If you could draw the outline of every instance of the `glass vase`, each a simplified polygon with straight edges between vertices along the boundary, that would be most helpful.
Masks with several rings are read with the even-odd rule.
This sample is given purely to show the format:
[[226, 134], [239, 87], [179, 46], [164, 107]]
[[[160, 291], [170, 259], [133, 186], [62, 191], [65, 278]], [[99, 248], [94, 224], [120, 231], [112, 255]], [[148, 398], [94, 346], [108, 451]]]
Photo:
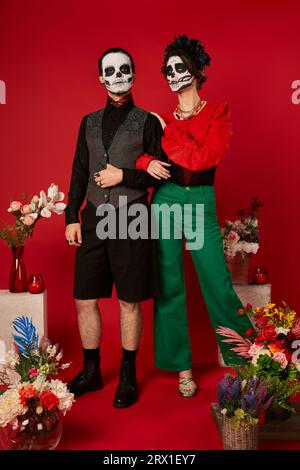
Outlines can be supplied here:
[[0, 441], [1, 445], [4, 450], [54, 450], [60, 441], [62, 433], [62, 422], [58, 414], [59, 413], [52, 413], [44, 419], [29, 418], [29, 422], [24, 426], [24, 417], [19, 416], [16, 423], [10, 423], [1, 430], [0, 435]]
[[249, 284], [250, 268], [250, 260], [251, 254], [243, 252], [237, 252], [234, 257], [226, 256], [227, 267], [231, 275], [233, 284], [245, 285]]
[[11, 263], [9, 279], [9, 291], [13, 293], [27, 292], [27, 278], [25, 265], [23, 257], [24, 251], [24, 246], [20, 246], [18, 247], [12, 247], [12, 254], [13, 258]]

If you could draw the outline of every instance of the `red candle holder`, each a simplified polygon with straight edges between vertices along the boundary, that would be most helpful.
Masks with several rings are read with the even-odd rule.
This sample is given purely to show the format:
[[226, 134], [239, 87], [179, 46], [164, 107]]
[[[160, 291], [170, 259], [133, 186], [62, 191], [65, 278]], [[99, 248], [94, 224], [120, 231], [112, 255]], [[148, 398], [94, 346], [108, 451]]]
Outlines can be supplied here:
[[28, 283], [27, 287], [29, 292], [32, 294], [38, 294], [43, 292], [45, 288], [45, 284], [43, 278], [41, 274], [31, 274], [29, 277]]
[[252, 277], [252, 282], [255, 284], [267, 284], [268, 280], [268, 273], [265, 267], [266, 266], [255, 266], [253, 270]]

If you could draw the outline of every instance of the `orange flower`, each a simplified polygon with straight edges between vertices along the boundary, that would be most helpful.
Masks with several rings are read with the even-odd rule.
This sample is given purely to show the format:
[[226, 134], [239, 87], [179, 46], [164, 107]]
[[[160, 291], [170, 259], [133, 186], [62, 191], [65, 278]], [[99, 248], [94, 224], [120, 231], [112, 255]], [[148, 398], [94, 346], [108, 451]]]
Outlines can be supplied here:
[[19, 394], [22, 405], [26, 405], [27, 401], [31, 398], [33, 398], [37, 396], [37, 392], [32, 385], [27, 385], [19, 389]]
[[277, 352], [284, 352], [285, 350], [285, 349], [281, 341], [273, 341], [275, 342], [270, 342], [268, 345], [268, 347], [272, 354], [275, 354]]

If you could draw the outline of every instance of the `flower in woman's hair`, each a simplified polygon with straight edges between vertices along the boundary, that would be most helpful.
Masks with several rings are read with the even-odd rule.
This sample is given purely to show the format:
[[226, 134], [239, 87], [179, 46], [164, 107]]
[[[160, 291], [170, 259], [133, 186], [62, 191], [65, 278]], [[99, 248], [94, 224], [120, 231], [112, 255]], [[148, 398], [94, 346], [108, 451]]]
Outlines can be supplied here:
[[36, 368], [31, 368], [28, 372], [29, 377], [31, 378], [36, 377], [39, 373], [38, 369]]
[[248, 329], [244, 332], [246, 333], [244, 333], [247, 338], [251, 338], [254, 334], [255, 333], [253, 329], [251, 328]]
[[40, 397], [39, 396], [40, 400], [41, 406], [45, 408], [50, 411], [58, 407], [59, 403], [59, 399], [58, 398], [53, 392], [49, 390], [44, 390], [46, 391], [41, 392]]
[[228, 409], [224, 408], [221, 410], [221, 414], [225, 416], [227, 414], [227, 410]]
[[9, 209], [8, 207], [8, 212], [14, 212], [20, 210], [20, 209], [22, 205], [23, 204], [19, 201], [12, 201], [10, 204]]
[[277, 338], [277, 334], [274, 325], [270, 324], [268, 324], [264, 326], [261, 333], [262, 334], [262, 338], [266, 341], [273, 341]]
[[32, 211], [32, 209], [30, 205], [26, 204], [22, 206], [21, 209], [22, 214], [30, 214]]
[[35, 388], [30, 384], [26, 384], [20, 388], [18, 392], [19, 392], [20, 401], [22, 405], [26, 405], [27, 401], [31, 398], [35, 398], [37, 396], [37, 392]]
[[281, 352], [276, 352], [273, 356], [273, 360], [279, 363], [282, 368], [285, 369], [287, 367], [288, 363], [288, 361], [285, 354]]

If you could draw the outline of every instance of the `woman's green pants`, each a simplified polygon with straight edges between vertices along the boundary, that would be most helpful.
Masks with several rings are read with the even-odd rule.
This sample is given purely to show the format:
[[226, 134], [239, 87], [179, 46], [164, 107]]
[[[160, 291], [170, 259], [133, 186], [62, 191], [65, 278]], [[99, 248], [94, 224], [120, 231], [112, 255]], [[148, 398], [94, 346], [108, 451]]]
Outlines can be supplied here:
[[[231, 277], [226, 265], [223, 250], [222, 238], [216, 214], [214, 187], [210, 186], [182, 187], [168, 181], [155, 191], [152, 199], [158, 235], [157, 250], [161, 290], [160, 296], [155, 302], [154, 336], [155, 346], [155, 367], [172, 371], [187, 370], [191, 368], [191, 351], [187, 317], [186, 294], [183, 255], [183, 237], [190, 251], [206, 305], [214, 330], [219, 326], [223, 326], [234, 329], [242, 335], [252, 326], [246, 315], [238, 316], [238, 309], [242, 308], [241, 302], [233, 289]], [[216, 335], [225, 364], [243, 364], [243, 359], [235, 355], [229, 348], [233, 346], [221, 341], [225, 338]], [[199, 331], [199, 341], [204, 342], [205, 331]]]

